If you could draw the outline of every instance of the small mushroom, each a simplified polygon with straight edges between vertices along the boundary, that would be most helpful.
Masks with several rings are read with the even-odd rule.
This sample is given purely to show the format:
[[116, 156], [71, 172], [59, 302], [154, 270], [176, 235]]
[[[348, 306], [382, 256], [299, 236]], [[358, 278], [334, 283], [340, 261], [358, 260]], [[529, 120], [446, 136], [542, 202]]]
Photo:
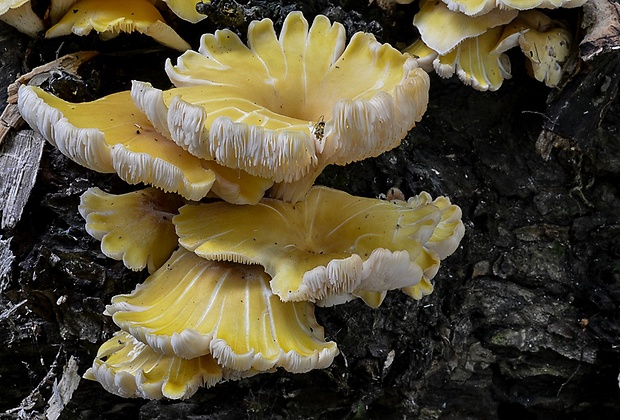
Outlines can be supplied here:
[[440, 55], [444, 55], [455, 49], [462, 41], [485, 33], [488, 29], [504, 25], [513, 20], [518, 14], [518, 10], [502, 9], [493, 9], [484, 15], [473, 17], [449, 9], [447, 5], [439, 1], [422, 0], [420, 10], [414, 17], [414, 26], [419, 30], [421, 38], [425, 44]]
[[167, 62], [166, 69], [169, 76], [178, 88], [161, 92], [161, 100], [147, 115], [166, 116], [167, 127], [159, 127], [164, 132], [169, 132], [172, 139], [195, 156], [216, 160], [224, 166], [242, 169], [254, 175], [273, 179], [278, 184], [271, 194], [292, 202], [303, 198], [318, 174], [328, 163], [341, 165], [380, 154], [397, 146], [424, 113], [428, 100], [429, 78], [412, 57], [402, 54], [387, 44], [379, 44], [371, 34], [356, 33], [347, 45], [344, 27], [338, 23], [331, 24], [325, 16], [317, 16], [311, 27], [300, 12], [292, 12], [286, 18], [279, 38], [275, 33], [272, 20], [253, 21], [248, 27], [248, 47], [231, 30], [220, 30], [203, 36], [199, 52], [188, 51], [179, 58], [176, 65]]
[[[295, 204], [264, 198], [258, 205], [251, 207], [232, 206], [225, 203], [215, 203], [183, 206], [173, 220], [181, 245], [206, 259], [234, 261], [249, 264], [261, 264], [272, 278], [271, 289], [284, 301], [308, 300], [326, 304], [348, 299], [347, 295], [357, 291], [378, 292], [415, 286], [430, 268], [436, 272], [440, 260], [435, 253], [424, 248], [445, 211], [430, 202], [413, 207], [406, 203], [399, 204], [380, 200], [355, 197], [340, 191], [322, 187], [313, 187], [304, 200]], [[433, 255], [433, 262], [429, 264], [427, 254]], [[461, 239], [462, 233], [454, 238], [457, 244]]]
[[131, 294], [115, 296], [107, 310], [117, 325], [160, 353], [191, 359], [211, 353], [222, 367], [238, 371], [264, 371], [279, 367], [291, 372], [303, 372], [329, 366], [338, 352], [335, 342], [324, 342], [323, 329], [315, 320], [312, 303], [306, 302], [283, 303], [269, 288], [269, 277], [260, 266], [251, 266], [232, 263], [208, 261], [182, 248], [174, 253], [168, 262], [152, 275]]
[[251, 176], [242, 171], [225, 168], [212, 161], [206, 161], [191, 155], [157, 132], [147, 118], [133, 103], [129, 91], [117, 93], [91, 102], [71, 103], [58, 98], [37, 87], [21, 86], [18, 92], [18, 107], [22, 116], [32, 128], [40, 133], [66, 156], [81, 165], [99, 172], [116, 173], [129, 184], [144, 182], [168, 192], [175, 192], [190, 200], [200, 200], [212, 190], [226, 200], [241, 204], [257, 202], [274, 181]]
[[94, 29], [102, 39], [110, 39], [122, 32], [130, 33], [134, 31], [148, 35], [161, 44], [180, 51], [184, 51], [190, 48], [189, 44], [182, 39], [172, 28], [165, 23], [163, 18], [154, 5], [147, 0], [78, 0], [59, 21], [46, 32], [46, 38], [52, 38], [67, 35], [71, 33], [82, 36], [87, 35]]
[[456, 74], [463, 83], [481, 91], [495, 91], [501, 87], [503, 80], [511, 78], [511, 64], [507, 55], [495, 51], [496, 46], [501, 37], [503, 27], [496, 27], [488, 30], [482, 34], [462, 41], [456, 48], [447, 54], [438, 56], [433, 62], [434, 69], [441, 77], [448, 78]]
[[21, 32], [35, 38], [40, 31], [44, 30], [44, 25], [42, 20], [32, 9], [30, 0], [0, 0], [0, 20], [12, 26]]
[[185, 399], [191, 397], [197, 390], [201, 386], [211, 387], [225, 379], [225, 375], [222, 369], [210, 354], [192, 359], [184, 359], [174, 356], [158, 353], [126, 332], [120, 331], [100, 347], [92, 366], [84, 375], [85, 379], [98, 381], [107, 392], [126, 398], [135, 398], [160, 399], [164, 397], [172, 399]]
[[164, 264], [178, 245], [172, 218], [183, 203], [178, 195], [166, 193], [153, 188], [149, 188], [120, 195], [108, 194], [98, 188], [89, 188], [81, 197], [79, 212], [86, 221], [86, 230], [92, 236], [101, 241], [101, 250], [106, 256], [118, 260], [122, 260], [126, 267], [138, 271], [147, 266], [150, 274]]
[[518, 45], [528, 59], [534, 77], [548, 86], [553, 87], [557, 86], [561, 79], [563, 72], [562, 63], [567, 59], [570, 52], [572, 40], [571, 34], [560, 22], [553, 20], [540, 11], [531, 10], [520, 13], [510, 24], [506, 25], [501, 36], [494, 50], [495, 53], [500, 53]]

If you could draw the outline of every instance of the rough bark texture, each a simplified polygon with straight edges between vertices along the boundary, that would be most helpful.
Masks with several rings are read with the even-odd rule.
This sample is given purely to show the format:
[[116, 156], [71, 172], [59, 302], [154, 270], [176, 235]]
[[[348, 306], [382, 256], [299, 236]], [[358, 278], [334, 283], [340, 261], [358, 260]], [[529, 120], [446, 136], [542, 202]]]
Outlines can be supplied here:
[[[411, 131], [400, 147], [375, 159], [325, 171], [319, 182], [363, 196], [376, 196], [397, 185], [408, 196], [423, 190], [448, 196], [462, 208], [467, 232], [458, 251], [445, 261], [436, 279], [436, 292], [418, 302], [393, 292], [376, 311], [356, 302], [316, 311], [329, 339], [337, 340], [341, 354], [329, 369], [298, 375], [278, 372], [204, 389], [185, 402], [126, 400], [105, 393], [97, 383], [82, 380], [71, 397], [75, 382], [75, 361], [80, 375], [89, 367], [99, 344], [117, 329], [101, 312], [114, 294], [129, 292], [146, 274], [132, 272], [100, 254], [99, 243], [87, 235], [77, 208], [80, 193], [94, 185], [116, 193], [130, 188], [113, 176], [89, 172], [67, 160], [46, 144], [37, 180], [20, 222], [0, 232], [0, 341], [0, 410], [6, 418], [30, 418], [58, 413], [65, 419], [129, 418], [157, 419], [292, 418], [417, 418], [425, 419], [618, 418], [620, 414], [618, 379], [620, 368], [620, 104], [617, 97], [620, 66], [620, 54], [610, 47], [591, 57], [561, 89], [553, 91], [528, 78], [518, 55], [512, 56], [514, 77], [495, 93], [479, 93], [453, 80], [442, 80], [433, 75], [429, 109], [420, 125]], [[104, 53], [82, 67], [83, 80], [57, 73], [49, 84], [54, 91], [76, 93], [84, 98], [126, 88], [132, 77], [166, 87], [162, 59], [178, 55], [137, 36], [130, 39], [146, 49], [128, 51], [128, 37], [101, 44], [96, 38], [66, 40], [62, 53], [102, 48]], [[299, 8], [311, 16], [320, 12], [344, 23], [349, 31], [369, 30], [385, 42], [405, 41], [414, 34], [410, 26], [400, 33], [396, 26], [409, 25], [413, 6], [399, 6], [389, 13], [365, 2], [347, 2], [341, 7], [327, 0], [310, 2], [252, 2], [256, 7], [242, 11], [254, 18], [269, 16], [279, 23], [288, 11]], [[0, 86], [7, 86], [19, 73], [53, 59], [61, 41], [30, 40], [3, 25], [0, 29]], [[213, 17], [194, 28], [178, 25], [194, 45], [198, 34], [226, 24], [227, 15]], [[12, 136], [1, 145], [1, 155], [18, 137]], [[110, 53], [122, 47], [123, 54]]]

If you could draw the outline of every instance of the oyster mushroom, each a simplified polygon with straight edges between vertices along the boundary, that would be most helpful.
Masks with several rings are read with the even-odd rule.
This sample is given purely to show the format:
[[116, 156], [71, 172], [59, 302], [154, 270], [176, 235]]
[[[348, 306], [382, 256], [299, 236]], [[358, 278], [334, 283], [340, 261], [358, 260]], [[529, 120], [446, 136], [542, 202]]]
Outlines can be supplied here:
[[571, 34], [560, 22], [553, 20], [540, 11], [531, 10], [521, 12], [510, 24], [506, 25], [494, 49], [494, 53], [500, 53], [518, 45], [528, 60], [533, 75], [536, 80], [543, 82], [550, 87], [558, 86], [563, 73], [562, 63], [568, 58], [572, 42]]
[[80, 0], [71, 6], [70, 10], [53, 26], [46, 33], [46, 38], [53, 38], [73, 33], [77, 35], [87, 35], [94, 29], [102, 39], [110, 39], [122, 32], [130, 33], [134, 31], [148, 35], [161, 44], [180, 51], [184, 51], [190, 48], [189, 44], [182, 39], [172, 28], [165, 23], [163, 18], [154, 5], [147, 0]]
[[[426, 276], [432, 279], [439, 265], [439, 253], [424, 246], [433, 237], [435, 229], [442, 220], [445, 210], [430, 202], [415, 201], [398, 203], [352, 196], [343, 192], [323, 187], [313, 187], [304, 200], [294, 204], [272, 199], [263, 199], [258, 205], [250, 207], [232, 206], [222, 202], [184, 206], [173, 219], [181, 246], [206, 259], [233, 261], [248, 264], [261, 264], [272, 278], [270, 289], [284, 301], [309, 300], [328, 305], [349, 299], [357, 293], [375, 292], [380, 293], [393, 289], [414, 287]], [[453, 240], [457, 245], [463, 234], [462, 229], [453, 229]], [[455, 212], [456, 206], [451, 206], [449, 213]], [[461, 224], [459, 211], [457, 224]]]
[[40, 133], [66, 156], [81, 165], [99, 172], [116, 173], [129, 184], [146, 183], [168, 192], [175, 192], [190, 200], [199, 200], [212, 191], [224, 199], [241, 204], [257, 202], [274, 181], [251, 176], [242, 171], [225, 168], [212, 161], [203, 160], [191, 155], [157, 132], [146, 117], [132, 101], [130, 91], [113, 94], [95, 101], [75, 104], [62, 100], [36, 87], [21, 85], [18, 92], [18, 107], [22, 116], [32, 128]]
[[[428, 100], [429, 78], [412, 57], [402, 54], [388, 45], [378, 43], [371, 34], [356, 33], [347, 46], [344, 27], [338, 23], [331, 24], [325, 16], [317, 16], [310, 27], [300, 12], [293, 12], [287, 16], [279, 37], [275, 34], [272, 21], [268, 19], [251, 23], [248, 30], [248, 47], [230, 30], [220, 30], [203, 36], [199, 52], [188, 51], [179, 58], [176, 65], [168, 62], [165, 69], [177, 88], [161, 92], [159, 103], [150, 103], [151, 109], [144, 112], [162, 123], [152, 122], [161, 133], [170, 133], [171, 139], [194, 155], [206, 159], [214, 159], [225, 166], [242, 169], [254, 175], [273, 179], [279, 185], [272, 191], [275, 197], [294, 202], [301, 199], [324, 167], [329, 164], [344, 164], [380, 154], [397, 146], [424, 113]], [[152, 95], [150, 85], [140, 85], [137, 94]]]
[[98, 188], [90, 188], [81, 197], [79, 212], [86, 221], [86, 229], [89, 234], [100, 241], [102, 252], [108, 257], [123, 261], [126, 267], [138, 271], [147, 266], [150, 273], [162, 266], [178, 246], [177, 237], [171, 219], [183, 203], [180, 196], [151, 188], [120, 195], [107, 194]]
[[158, 353], [126, 332], [122, 331], [117, 333], [100, 347], [92, 366], [85, 374], [83, 378], [99, 382], [107, 392], [126, 398], [135, 398], [160, 399], [164, 397], [172, 399], [183, 399], [191, 397], [200, 386], [212, 387], [226, 378], [222, 369], [211, 355], [207, 355], [188, 360], [174, 356]]
[[269, 277], [260, 266], [251, 266], [232, 263], [208, 261], [182, 248], [174, 253], [168, 262], [151, 276], [131, 294], [115, 296], [107, 310], [117, 325], [160, 353], [191, 359], [211, 353], [222, 367], [238, 371], [265, 371], [279, 367], [291, 372], [303, 372], [329, 366], [338, 352], [336, 343], [324, 341], [323, 330], [314, 319], [313, 306], [310, 302], [283, 302], [269, 290]]

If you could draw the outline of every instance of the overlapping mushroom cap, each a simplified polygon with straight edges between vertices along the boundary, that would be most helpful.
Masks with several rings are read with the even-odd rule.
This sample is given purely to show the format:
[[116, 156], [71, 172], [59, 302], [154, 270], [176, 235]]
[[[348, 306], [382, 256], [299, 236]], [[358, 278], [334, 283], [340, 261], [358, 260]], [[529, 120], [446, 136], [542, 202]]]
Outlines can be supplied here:
[[[169, 76], [178, 88], [159, 93], [160, 102], [149, 102], [149, 109], [145, 109], [157, 129], [194, 155], [207, 159], [215, 159], [223, 165], [244, 170], [255, 175], [270, 178], [280, 184], [273, 195], [291, 201], [297, 201], [303, 197], [320, 171], [328, 164], [344, 164], [379, 154], [396, 147], [425, 111], [428, 99], [429, 79], [412, 58], [402, 54], [387, 44], [379, 44], [371, 34], [356, 33], [347, 46], [344, 27], [338, 23], [331, 24], [325, 16], [317, 16], [311, 27], [300, 12], [287, 15], [279, 38], [275, 33], [272, 21], [268, 19], [251, 23], [248, 30], [248, 47], [230, 30], [221, 30], [212, 35], [204, 35], [198, 52], [188, 51], [179, 58], [175, 66], [168, 62], [166, 68]], [[140, 91], [147, 95], [152, 88], [142, 84]]]
[[110, 39], [122, 32], [130, 33], [135, 31], [148, 35], [162, 44], [181, 51], [189, 49], [190, 45], [186, 42], [169, 26], [165, 23], [164, 19], [155, 6], [147, 0], [78, 0], [60, 20], [46, 32], [46, 37], [51, 38], [69, 34], [86, 35], [94, 30], [104, 39]]
[[[253, 207], [235, 206], [219, 203], [183, 206], [173, 220], [181, 245], [206, 259], [232, 261], [248, 264], [261, 264], [272, 278], [270, 289], [284, 301], [310, 300], [325, 304], [332, 304], [371, 292], [380, 294], [392, 289], [413, 288], [424, 279], [429, 280], [436, 274], [440, 259], [452, 253], [462, 237], [463, 230], [458, 207], [443, 203], [440, 207], [425, 199], [414, 199], [409, 202], [394, 202], [356, 197], [337, 190], [321, 187], [313, 187], [304, 201], [293, 204], [266, 198]], [[439, 253], [426, 246], [440, 222], [456, 213], [455, 224], [448, 229], [450, 234], [440, 234], [440, 242], [452, 243]], [[383, 299], [375, 297], [373, 307]]]
[[434, 68], [441, 77], [450, 77], [455, 74], [466, 84], [478, 90], [497, 90], [504, 80], [511, 77], [510, 61], [504, 52], [510, 48], [519, 45], [532, 64], [534, 77], [552, 88], [560, 82], [562, 71], [562, 64], [567, 58], [571, 43], [571, 35], [559, 22], [551, 20], [539, 11], [529, 9], [536, 7], [545, 7], [549, 8], [582, 6], [584, 0], [570, 1], [513, 1], [497, 3], [493, 1], [459, 1], [433, 2], [429, 0], [422, 0], [420, 10], [414, 18], [414, 24], [420, 31], [421, 39], [404, 50], [418, 58], [421, 66], [428, 70]]
[[129, 91], [110, 95], [95, 101], [75, 104], [64, 101], [36, 87], [21, 86], [18, 93], [18, 107], [22, 116], [32, 128], [39, 132], [65, 155], [81, 165], [98, 172], [115, 173], [130, 184], [145, 183], [169, 192], [175, 192], [188, 199], [199, 200], [212, 191], [225, 200], [240, 204], [257, 202], [274, 181], [249, 175], [243, 171], [223, 167], [215, 162], [197, 158], [180, 148], [174, 143], [155, 131], [152, 125], [134, 104]]

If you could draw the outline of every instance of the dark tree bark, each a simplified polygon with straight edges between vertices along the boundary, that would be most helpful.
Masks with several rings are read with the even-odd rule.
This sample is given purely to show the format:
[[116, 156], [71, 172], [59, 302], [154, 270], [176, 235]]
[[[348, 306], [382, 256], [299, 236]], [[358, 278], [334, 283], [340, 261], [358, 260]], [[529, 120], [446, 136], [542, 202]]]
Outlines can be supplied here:
[[[99, 242], [88, 236], [77, 210], [80, 193], [94, 185], [116, 193], [130, 189], [113, 175], [94, 174], [69, 161], [46, 144], [34, 188], [19, 222], [5, 225], [0, 232], [0, 380], [0, 418], [42, 418], [56, 409], [65, 419], [130, 418], [158, 419], [285, 418], [419, 418], [423, 419], [616, 418], [620, 416], [619, 374], [620, 368], [620, 106], [617, 96], [620, 64], [617, 39], [609, 36], [587, 39], [581, 52], [584, 59], [561, 88], [550, 90], [527, 76], [515, 54], [512, 77], [495, 93], [480, 93], [453, 80], [443, 80], [433, 75], [429, 108], [421, 123], [411, 131], [400, 147], [377, 158], [325, 171], [318, 182], [362, 196], [374, 197], [396, 185], [408, 196], [424, 190], [434, 195], [446, 195], [462, 208], [467, 232], [457, 252], [441, 265], [433, 294], [418, 301], [392, 291], [379, 309], [371, 309], [358, 302], [317, 310], [318, 320], [342, 352], [329, 369], [296, 375], [280, 371], [201, 390], [187, 402], [127, 400], [106, 393], [97, 383], [78, 379], [90, 365], [99, 345], [117, 329], [102, 312], [113, 295], [130, 292], [147, 274], [133, 273], [100, 253]], [[162, 59], [178, 55], [137, 37], [130, 38], [146, 49], [128, 50], [128, 36], [104, 44], [93, 38], [65, 41], [63, 53], [95, 48], [104, 52], [80, 68], [81, 79], [61, 73], [52, 75], [51, 89], [72, 91], [84, 99], [127, 88], [132, 77], [166, 87]], [[290, 10], [301, 9], [310, 16], [321, 12], [345, 24], [349, 34], [357, 30], [373, 31], [382, 42], [408, 41], [413, 35], [411, 6], [385, 11], [364, 2], [319, 2], [252, 2], [256, 6], [242, 11], [253, 18], [272, 17], [277, 24]], [[5, 26], [0, 26], [1, 59], [0, 86], [7, 86], [20, 73], [54, 58], [60, 41], [30, 40]], [[176, 21], [187, 37], [225, 25], [230, 16], [222, 14], [190, 29]], [[0, 155], [6, 154], [19, 138], [13, 133], [0, 145]], [[604, 4], [617, 11], [615, 2], [596, 1], [589, 12]], [[123, 55], [109, 53], [123, 47]], [[405, 32], [394, 29], [409, 24]]]

